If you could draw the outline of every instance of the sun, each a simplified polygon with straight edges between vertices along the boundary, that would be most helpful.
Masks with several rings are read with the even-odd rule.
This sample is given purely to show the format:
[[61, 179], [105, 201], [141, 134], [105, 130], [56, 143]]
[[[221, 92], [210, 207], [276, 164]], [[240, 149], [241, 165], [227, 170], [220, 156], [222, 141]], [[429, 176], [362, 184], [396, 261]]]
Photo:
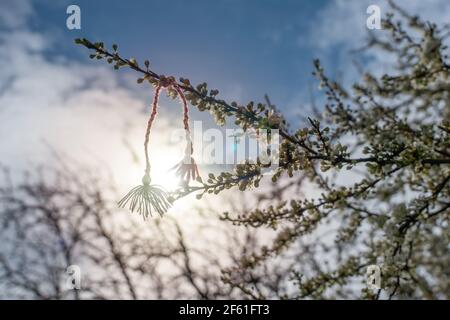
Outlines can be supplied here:
[[[151, 162], [151, 177], [152, 183], [161, 186], [168, 192], [172, 192], [180, 188], [180, 178], [175, 175], [175, 170], [171, 170], [178, 162], [181, 157], [179, 147], [162, 144], [152, 145]], [[130, 157], [125, 157], [128, 158], [115, 159], [118, 168], [116, 177], [120, 187], [120, 191], [125, 194], [131, 188], [140, 184], [144, 173], [143, 167], [144, 167], [142, 159], [137, 163], [132, 161]], [[178, 214], [192, 211], [195, 207], [199, 205], [199, 202], [194, 195], [189, 195], [174, 202], [172, 206], [168, 211], [168, 214]]]
[[154, 153], [152, 157], [152, 170], [151, 175], [153, 183], [160, 185], [168, 191], [172, 191], [179, 188], [180, 179], [175, 175], [175, 171], [171, 169], [176, 163], [180, 155], [176, 152], [171, 152], [166, 150], [162, 152]]
[[[162, 117], [150, 136], [150, 142], [148, 146], [148, 153], [150, 164], [150, 172], [151, 184], [159, 186], [171, 193], [181, 188], [181, 179], [176, 173], [175, 167], [183, 158], [186, 143], [183, 136], [174, 131], [168, 120]], [[112, 165], [114, 176], [114, 181], [117, 183], [119, 192], [125, 195], [133, 188], [142, 184], [142, 178], [144, 177], [146, 165], [145, 163], [143, 139], [142, 134], [145, 130], [140, 126], [131, 127], [126, 133], [126, 137], [123, 138], [124, 144], [120, 146], [120, 151], [116, 148], [113, 156], [110, 157], [108, 162]], [[199, 206], [199, 201], [196, 199], [195, 194], [190, 194], [175, 201], [168, 213], [180, 214], [180, 212], [193, 211], [195, 207]], [[190, 183], [196, 183], [194, 180]]]
[[[179, 188], [179, 178], [175, 175], [175, 171], [172, 169], [180, 157], [179, 152], [168, 147], [158, 145], [152, 149], [154, 150], [151, 156], [151, 183], [159, 185], [168, 191], [173, 191]], [[120, 182], [120, 186], [128, 186], [141, 183], [141, 180], [144, 174], [143, 165], [142, 161], [135, 163], [129, 163], [132, 161], [127, 161], [121, 165], [122, 178]]]

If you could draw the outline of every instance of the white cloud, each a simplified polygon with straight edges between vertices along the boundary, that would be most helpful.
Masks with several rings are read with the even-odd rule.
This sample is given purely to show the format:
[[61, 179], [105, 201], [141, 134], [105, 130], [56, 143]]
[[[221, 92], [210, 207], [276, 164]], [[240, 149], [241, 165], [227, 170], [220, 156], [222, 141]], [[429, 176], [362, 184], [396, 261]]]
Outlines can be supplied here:
[[[318, 55], [327, 64], [335, 66], [343, 73], [346, 80], [354, 80], [357, 76], [356, 70], [352, 66], [352, 61], [354, 57], [350, 53], [351, 50], [357, 49], [363, 47], [367, 40], [368, 32], [383, 33], [383, 30], [373, 30], [369, 31], [366, 26], [366, 20], [368, 16], [366, 12], [367, 7], [371, 5], [378, 5], [381, 9], [382, 16], [385, 16], [387, 12], [393, 12], [386, 1], [361, 0], [355, 1], [338, 0], [330, 2], [319, 14], [318, 18], [311, 27], [311, 31], [308, 37], [307, 42], [314, 48], [318, 50]], [[400, 7], [412, 15], [419, 15], [422, 19], [442, 25], [447, 23], [450, 19], [450, 2], [447, 0], [432, 0], [428, 1], [414, 0], [408, 0], [407, 2], [395, 1]], [[364, 66], [365, 70], [371, 71], [379, 74], [391, 69], [392, 62], [394, 62], [393, 57], [383, 52], [372, 50], [364, 57], [368, 59]], [[304, 37], [298, 40], [305, 41]]]
[[[321, 49], [326, 50], [338, 46], [343, 46], [349, 49], [354, 49], [360, 47], [367, 35], [366, 20], [368, 16], [366, 12], [367, 7], [371, 5], [377, 5], [381, 8], [381, 12], [383, 16], [391, 10], [386, 1], [380, 1], [366, 0], [352, 1], [338, 0], [332, 2], [319, 13], [319, 18], [312, 28], [312, 32], [310, 40], [313, 45]], [[415, 0], [409, 0], [405, 2], [396, 1], [398, 5], [412, 15], [417, 14], [423, 19], [440, 24], [448, 23], [450, 16], [450, 2], [446, 0], [431, 0], [427, 1]]]
[[[45, 53], [51, 43], [51, 38], [27, 29], [21, 19], [29, 15], [30, 8], [26, 2], [20, 2], [21, 5], [8, 5], [9, 14], [17, 18], [16, 23], [9, 23], [9, 31], [0, 31], [0, 118], [0, 163], [9, 167], [15, 172], [20, 172], [25, 169], [33, 169], [36, 164], [46, 164], [55, 159], [48, 147], [49, 144], [60, 153], [83, 164], [98, 168], [107, 167], [117, 174], [115, 178], [125, 184], [139, 182], [130, 180], [136, 176], [129, 172], [142, 172], [141, 168], [133, 164], [131, 155], [123, 143], [125, 123], [131, 124], [132, 128], [128, 132], [129, 143], [140, 153], [147, 118], [141, 112], [145, 106], [141, 96], [130, 90], [119, 86], [117, 79], [118, 74], [106, 66], [86, 64], [53, 56], [50, 60]], [[168, 119], [160, 118], [155, 128], [165, 130], [153, 131], [153, 141], [163, 140], [168, 127]], [[146, 97], [151, 100], [151, 89]], [[5, 9], [3, 1], [1, 7]]]

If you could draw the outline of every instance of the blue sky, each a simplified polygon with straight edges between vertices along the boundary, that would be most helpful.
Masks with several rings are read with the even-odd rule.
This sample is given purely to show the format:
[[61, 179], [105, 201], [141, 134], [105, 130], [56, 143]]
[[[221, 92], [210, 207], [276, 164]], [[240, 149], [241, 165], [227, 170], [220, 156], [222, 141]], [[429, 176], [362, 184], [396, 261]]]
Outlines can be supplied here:
[[[60, 1], [56, 6], [54, 1], [40, 1], [35, 3], [35, 13], [29, 23], [37, 28], [58, 36], [58, 43], [52, 51], [86, 62], [87, 52], [73, 45], [72, 39], [80, 36], [95, 40], [101, 40], [108, 44], [118, 43], [124, 55], [133, 56], [142, 60], [148, 58], [158, 72], [190, 77], [195, 82], [206, 81], [219, 89], [231, 98], [238, 91], [239, 97], [245, 101], [251, 99], [262, 100], [264, 93], [268, 93], [277, 104], [282, 105], [289, 103], [292, 98], [293, 92], [297, 92], [311, 80], [312, 60], [315, 56], [313, 48], [314, 44], [308, 37], [321, 10], [327, 5], [327, 1], [245, 1], [231, 0], [209, 1], [164, 1], [160, 0], [148, 1]], [[79, 32], [65, 29], [65, 9], [70, 3], [79, 4], [82, 15], [82, 28]]]
[[[386, 1], [361, 0], [311, 1], [228, 0], [212, 1], [137, 1], [98, 1], [2, 0], [0, 4], [0, 128], [0, 143], [1, 163], [17, 169], [25, 169], [40, 162], [48, 163], [48, 144], [83, 163], [87, 161], [106, 164], [114, 171], [122, 174], [120, 181], [131, 174], [123, 168], [125, 163], [131, 164], [130, 156], [123, 143], [124, 136], [131, 141], [133, 148], [140, 154], [147, 110], [152, 96], [152, 90], [136, 83], [137, 75], [127, 70], [115, 71], [102, 61], [91, 61], [85, 48], [74, 45], [73, 38], [84, 37], [109, 44], [117, 43], [123, 55], [141, 60], [148, 58], [156, 72], [169, 75], [189, 77], [194, 83], [206, 81], [213, 88], [219, 89], [221, 98], [245, 104], [250, 100], [262, 101], [265, 93], [269, 94], [272, 100], [287, 116], [289, 122], [295, 126], [298, 114], [309, 115], [308, 105], [311, 83], [315, 95], [320, 95], [311, 73], [313, 57], [321, 58], [329, 75], [339, 75], [349, 83], [357, 78], [349, 51], [362, 45], [367, 35], [366, 22], [368, 5], [379, 4], [384, 15], [386, 11]], [[446, 0], [411, 0], [403, 3], [405, 9], [438, 23], [447, 23], [450, 17], [450, 2]], [[170, 126], [179, 126], [180, 117], [179, 106], [170, 109], [172, 103], [163, 98], [160, 118], [154, 139], [166, 142]], [[389, 68], [389, 56], [374, 52], [363, 60], [365, 70], [380, 72]], [[81, 31], [71, 31], [66, 28], [66, 9], [69, 4], [78, 4], [81, 9]], [[205, 126], [213, 124], [209, 115], [192, 111], [193, 118], [205, 120]]]

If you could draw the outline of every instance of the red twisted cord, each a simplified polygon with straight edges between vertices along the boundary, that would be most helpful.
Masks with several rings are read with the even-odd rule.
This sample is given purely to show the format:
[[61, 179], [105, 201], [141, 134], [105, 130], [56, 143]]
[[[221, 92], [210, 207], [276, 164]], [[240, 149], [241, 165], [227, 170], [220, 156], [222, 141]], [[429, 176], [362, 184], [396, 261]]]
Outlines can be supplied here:
[[184, 129], [188, 132], [190, 133], [189, 122], [189, 111], [188, 104], [186, 98], [184, 94], [180, 88], [177, 84], [174, 85], [175, 89], [179, 95], [181, 102], [182, 100], [183, 108], [183, 119]]
[[149, 157], [148, 148], [150, 133], [152, 126], [157, 114], [158, 104], [159, 97], [162, 86], [158, 85], [156, 88], [155, 93], [152, 104], [152, 108], [145, 135], [144, 147], [145, 153], [146, 167], [146, 171], [145, 169], [146, 174], [150, 174], [150, 162]]
[[192, 141], [190, 136], [189, 117], [189, 109], [186, 97], [180, 87], [175, 83], [171, 83], [161, 82], [156, 88], [154, 97], [153, 99], [151, 112], [150, 117], [148, 121], [145, 136], [144, 146], [145, 154], [146, 168], [145, 173], [150, 175], [151, 164], [150, 166], [149, 152], [149, 148], [148, 148], [151, 129], [158, 112], [158, 103], [160, 94], [162, 89], [171, 86], [175, 89], [179, 96], [183, 106], [183, 122], [184, 128], [186, 132], [187, 148], [188, 151], [190, 146], [190, 154], [194, 153], [193, 152], [193, 148]]
[[189, 109], [187, 101], [185, 96], [183, 92], [177, 84], [175, 82], [174, 87], [178, 94], [183, 105], [183, 122], [184, 128], [186, 132], [186, 139], [188, 144], [190, 144], [190, 153], [191, 155], [193, 152], [193, 146], [192, 141], [190, 136], [189, 117]]

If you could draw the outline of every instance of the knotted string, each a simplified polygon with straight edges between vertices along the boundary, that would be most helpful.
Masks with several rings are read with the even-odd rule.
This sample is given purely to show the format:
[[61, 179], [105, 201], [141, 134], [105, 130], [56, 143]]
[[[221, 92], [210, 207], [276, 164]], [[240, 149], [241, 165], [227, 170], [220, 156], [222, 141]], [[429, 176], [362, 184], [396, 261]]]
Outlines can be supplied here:
[[178, 94], [182, 103], [183, 109], [183, 123], [185, 131], [186, 137], [185, 135], [186, 141], [186, 147], [185, 156], [192, 155], [194, 150], [192, 141], [189, 123], [189, 109], [187, 101], [185, 96], [183, 92], [177, 84], [175, 84], [174, 87]]
[[185, 155], [182, 161], [174, 167], [178, 167], [177, 174], [181, 177], [183, 184], [188, 184], [191, 179], [196, 179], [200, 177], [197, 165], [192, 157], [193, 151], [193, 147], [190, 133], [189, 120], [189, 107], [185, 95], [173, 78], [168, 78], [162, 77], [159, 82], [156, 88], [152, 104], [150, 116], [147, 125], [144, 142], [145, 161], [146, 163], [145, 174], [142, 180], [142, 185], [137, 186], [130, 191], [126, 196], [119, 201], [119, 206], [124, 207], [128, 204], [131, 211], [135, 211], [143, 215], [144, 219], [151, 215], [153, 210], [157, 211], [162, 216], [172, 204], [169, 194], [160, 186], [151, 184], [151, 179], [150, 175], [151, 167], [149, 155], [149, 146], [151, 129], [158, 113], [158, 105], [160, 94], [162, 89], [167, 89], [171, 88], [175, 90], [179, 96], [183, 106], [183, 123], [186, 135], [186, 144]]
[[144, 146], [145, 156], [146, 166], [145, 173], [149, 176], [151, 168], [149, 157], [149, 148], [148, 148], [151, 129], [158, 112], [158, 104], [160, 93], [162, 86], [161, 84], [156, 87], [154, 98], [152, 103], [152, 107], [150, 117], [148, 121], [147, 127], [145, 135]]

